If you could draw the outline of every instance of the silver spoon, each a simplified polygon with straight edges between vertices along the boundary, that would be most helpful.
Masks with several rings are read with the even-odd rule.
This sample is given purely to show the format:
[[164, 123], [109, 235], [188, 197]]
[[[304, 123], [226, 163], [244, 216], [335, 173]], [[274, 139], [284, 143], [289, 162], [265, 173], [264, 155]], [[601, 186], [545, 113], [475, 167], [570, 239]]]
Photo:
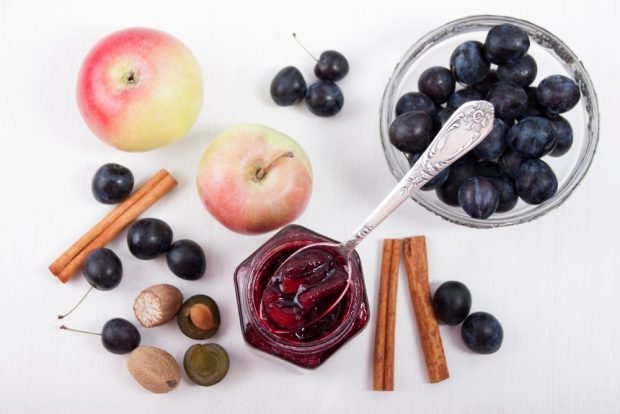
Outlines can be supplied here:
[[[460, 106], [447, 121], [426, 150], [396, 186], [366, 219], [350, 238], [340, 243], [312, 243], [300, 249], [287, 258], [274, 273], [275, 276], [288, 263], [300, 255], [314, 249], [335, 252], [344, 258], [347, 279], [342, 291], [330, 306], [326, 306], [326, 311], [317, 313], [312, 319], [303, 321], [306, 327], [320, 319], [328, 313], [342, 300], [351, 284], [351, 262], [350, 257], [356, 246], [360, 243], [401, 204], [424, 185], [448, 166], [466, 154], [485, 138], [492, 129], [494, 117], [494, 109], [492, 104], [486, 101], [471, 101]], [[261, 300], [260, 312], [263, 319], [267, 320], [264, 312], [263, 305]], [[290, 333], [285, 329], [273, 329], [277, 333]]]

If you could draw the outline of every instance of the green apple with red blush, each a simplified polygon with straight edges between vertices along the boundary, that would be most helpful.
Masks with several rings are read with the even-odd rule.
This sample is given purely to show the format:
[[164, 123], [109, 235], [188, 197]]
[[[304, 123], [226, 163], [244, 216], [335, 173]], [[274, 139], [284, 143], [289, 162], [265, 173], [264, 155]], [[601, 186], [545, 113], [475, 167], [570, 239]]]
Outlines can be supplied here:
[[146, 151], [169, 144], [185, 136], [196, 120], [201, 109], [203, 93], [201, 72], [198, 62], [191, 52], [181, 41], [164, 32], [143, 28], [130, 28], [110, 34], [98, 42], [87, 55], [80, 69], [77, 87], [77, 101], [79, 109], [88, 126], [97, 137], [113, 147], [127, 151]]
[[212, 141], [204, 152], [197, 172], [197, 186], [199, 195], [208, 211], [222, 224], [230, 230], [244, 234], [258, 234], [274, 230], [292, 222], [301, 215], [309, 201], [312, 190], [313, 175], [309, 159], [302, 147], [290, 137], [283, 133], [261, 125], [240, 125], [225, 130]]

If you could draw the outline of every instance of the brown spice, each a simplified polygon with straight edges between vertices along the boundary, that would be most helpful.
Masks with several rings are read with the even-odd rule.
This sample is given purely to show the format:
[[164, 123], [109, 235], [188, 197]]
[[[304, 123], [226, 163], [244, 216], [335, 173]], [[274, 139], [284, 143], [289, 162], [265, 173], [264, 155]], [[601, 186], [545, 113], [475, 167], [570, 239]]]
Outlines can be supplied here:
[[394, 353], [396, 310], [397, 287], [402, 241], [394, 239], [385, 239], [383, 245], [383, 249], [377, 318], [377, 327], [375, 337], [374, 372], [373, 385], [374, 390], [390, 391], [394, 389]]
[[411, 298], [413, 305], [429, 378], [431, 383], [436, 383], [449, 378], [449, 374], [437, 321], [433, 311], [428, 280], [428, 266], [425, 236], [416, 236], [404, 240], [404, 261], [407, 273]]
[[169, 284], [157, 284], [144, 289], [136, 298], [133, 306], [134, 314], [141, 325], [147, 328], [158, 326], [164, 324], [174, 318], [181, 307], [183, 302], [183, 298], [182, 294], [178, 288]]
[[128, 370], [138, 383], [148, 390], [154, 393], [166, 393], [175, 389], [180, 381], [180, 368], [177, 362], [173, 356], [164, 350], [150, 346], [141, 346], [132, 351], [127, 361]]
[[97, 248], [103, 247], [111, 241], [126, 227], [146, 210], [175, 187], [178, 182], [167, 171], [162, 169], [136, 191], [126, 200], [117, 206], [51, 264], [49, 269], [63, 284], [80, 271], [90, 253]]

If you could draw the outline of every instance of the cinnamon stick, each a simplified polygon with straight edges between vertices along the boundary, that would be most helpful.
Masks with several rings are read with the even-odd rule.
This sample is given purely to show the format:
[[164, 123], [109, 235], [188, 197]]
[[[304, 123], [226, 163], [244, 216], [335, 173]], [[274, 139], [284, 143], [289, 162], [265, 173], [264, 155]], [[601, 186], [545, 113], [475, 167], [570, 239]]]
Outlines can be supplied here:
[[389, 391], [394, 391], [394, 376], [395, 344], [396, 307], [397, 297], [397, 286], [400, 264], [400, 260], [402, 248], [402, 240], [393, 240], [393, 245], [392, 256], [390, 262], [390, 271], [388, 297], [386, 332], [385, 371], [384, 390]]
[[429, 378], [431, 383], [436, 383], [449, 378], [449, 373], [437, 322], [433, 311], [428, 280], [428, 266], [425, 237], [420, 235], [404, 240], [404, 259], [409, 285], [410, 293], [413, 305]]
[[394, 353], [396, 310], [397, 286], [402, 240], [386, 239], [383, 244], [383, 249], [379, 296], [379, 303], [377, 315], [377, 328], [375, 336], [374, 372], [373, 385], [374, 390], [390, 391], [394, 389]]
[[94, 249], [103, 247], [111, 241], [128, 225], [168, 192], [176, 186], [177, 182], [167, 171], [162, 169], [137, 190], [126, 200], [117, 206], [49, 266], [51, 273], [64, 283], [77, 273], [82, 267], [87, 257]]
[[386, 239], [383, 243], [383, 249], [378, 302], [375, 338], [373, 389], [377, 391], [384, 391], [385, 377], [385, 340], [387, 317], [387, 303], [389, 284], [390, 265], [393, 240]]

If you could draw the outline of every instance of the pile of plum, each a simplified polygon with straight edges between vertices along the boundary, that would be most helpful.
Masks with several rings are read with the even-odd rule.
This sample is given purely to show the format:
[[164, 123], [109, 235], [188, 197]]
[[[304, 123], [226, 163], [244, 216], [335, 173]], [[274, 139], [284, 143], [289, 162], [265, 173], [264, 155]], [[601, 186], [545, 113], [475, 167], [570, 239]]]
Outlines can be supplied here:
[[[565, 154], [573, 143], [573, 134], [571, 124], [560, 115], [576, 106], [580, 98], [579, 86], [571, 79], [562, 75], [547, 76], [536, 86], [531, 86], [537, 75], [537, 65], [535, 59], [527, 53], [530, 45], [528, 35], [521, 29], [509, 23], [493, 27], [488, 33], [485, 42], [467, 41], [459, 45], [453, 52], [450, 59], [450, 68], [436, 66], [426, 69], [418, 79], [418, 92], [409, 92], [400, 97], [395, 108], [396, 118], [388, 129], [391, 144], [404, 153], [412, 166], [437, 133], [457, 108], [465, 102], [485, 99], [494, 105], [495, 117], [492, 131], [476, 148], [425, 185], [422, 190], [435, 190], [439, 199], [450, 206], [459, 206], [471, 217], [484, 220], [493, 214], [510, 211], [517, 204], [519, 197], [528, 204], [540, 204], [550, 199], [557, 192], [558, 182], [553, 170], [540, 158], [547, 155], [555, 157]], [[457, 84], [464, 86], [457, 90]]]

